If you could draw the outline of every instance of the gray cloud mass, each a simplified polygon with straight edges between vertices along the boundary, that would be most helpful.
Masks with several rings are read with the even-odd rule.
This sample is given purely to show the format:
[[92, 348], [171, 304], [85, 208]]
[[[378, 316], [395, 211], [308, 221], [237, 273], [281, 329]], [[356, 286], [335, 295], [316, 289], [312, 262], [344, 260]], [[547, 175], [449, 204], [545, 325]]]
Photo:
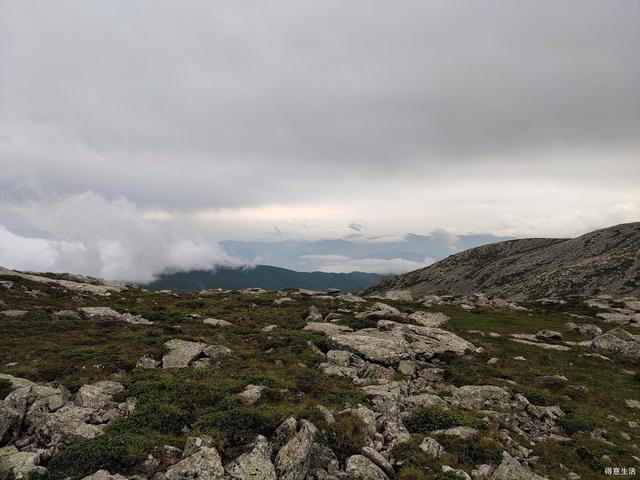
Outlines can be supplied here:
[[[310, 237], [340, 237], [366, 227], [371, 234], [446, 232], [484, 232], [509, 235], [575, 235], [592, 228], [640, 217], [640, 2], [591, 0], [371, 1], [188, 1], [65, 0], [52, 4], [29, 0], [0, 1], [0, 237], [38, 249], [38, 241], [54, 242], [60, 259], [62, 245], [81, 244], [96, 251], [99, 234], [144, 249], [148, 238], [136, 229], [175, 233], [181, 239], [203, 245], [230, 238]], [[136, 219], [125, 222], [107, 214], [111, 227], [97, 233], [72, 216], [63, 220], [73, 228], [43, 222], [45, 206], [75, 201], [86, 199], [107, 209], [119, 209], [124, 201]], [[166, 260], [177, 246], [167, 233], [165, 246], [148, 259], [147, 274], [197, 261]], [[83, 270], [104, 273], [107, 261], [83, 263]], [[203, 265], [219, 262], [225, 253], [205, 251]], [[8, 258], [8, 240], [0, 245], [0, 262]]]

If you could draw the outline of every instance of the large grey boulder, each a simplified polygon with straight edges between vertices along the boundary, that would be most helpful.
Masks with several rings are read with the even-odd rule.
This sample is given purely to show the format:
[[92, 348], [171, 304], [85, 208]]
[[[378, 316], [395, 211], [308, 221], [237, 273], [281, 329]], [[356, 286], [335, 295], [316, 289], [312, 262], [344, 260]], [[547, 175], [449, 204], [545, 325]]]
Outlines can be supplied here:
[[38, 444], [44, 447], [52, 447], [56, 448], [62, 445], [68, 445], [91, 439], [102, 433], [106, 427], [106, 424], [96, 424], [92, 423], [93, 418], [96, 411], [91, 408], [77, 406], [72, 403], [69, 403], [64, 406], [55, 412], [43, 415], [43, 416], [35, 427], [34, 434]]
[[543, 341], [561, 341], [563, 337], [561, 333], [557, 331], [549, 330], [542, 330], [538, 332], [537, 332], [535, 336], [536, 339]]
[[238, 395], [241, 399], [245, 405], [251, 406], [258, 402], [262, 395], [263, 390], [267, 387], [259, 385], [247, 385], [244, 390], [240, 393]]
[[243, 480], [277, 480], [275, 468], [271, 460], [271, 446], [264, 436], [258, 435], [252, 450], [241, 455], [225, 467], [227, 474], [234, 479]]
[[512, 457], [507, 452], [503, 452], [503, 460], [491, 477], [492, 480], [545, 480], [544, 478], [536, 474], [529, 469], [521, 465], [519, 461]]
[[27, 314], [28, 312], [24, 310], [4, 310], [0, 312], [0, 314], [1, 314], [6, 317], [11, 318], [19, 318]]
[[381, 332], [375, 329], [364, 329], [358, 331], [342, 334], [335, 335], [331, 337], [331, 341], [334, 346], [339, 349], [343, 349], [354, 353], [367, 360], [386, 365], [392, 365], [397, 364], [400, 360], [412, 358], [412, 354], [408, 342], [401, 337], [385, 332]]
[[414, 321], [417, 325], [428, 327], [441, 327], [449, 321], [450, 317], [443, 313], [439, 312], [433, 312], [417, 311], [409, 315], [409, 319]]
[[308, 331], [312, 331], [326, 334], [327, 335], [334, 335], [338, 334], [353, 331], [350, 327], [343, 325], [338, 325], [333, 323], [321, 322], [309, 322], [303, 329]]
[[0, 401], [0, 443], [11, 441], [18, 435], [22, 419], [22, 415], [20, 412], [6, 404], [4, 401]]
[[17, 450], [15, 446], [8, 446], [0, 449], [0, 480], [11, 479], [29, 480], [31, 478], [40, 477], [48, 472], [44, 467], [39, 466], [40, 462], [40, 454], [33, 452], [21, 452]]
[[318, 433], [317, 428], [311, 423], [302, 419], [300, 431], [283, 447], [280, 450], [276, 456], [276, 469], [279, 480], [303, 480], [308, 476], [311, 459], [311, 454], [315, 439]]
[[81, 316], [86, 320], [94, 322], [118, 321], [122, 320], [122, 315], [118, 312], [114, 310], [109, 307], [81, 307], [77, 309], [79, 310]]
[[441, 456], [446, 452], [443, 446], [438, 442], [434, 439], [429, 437], [425, 437], [421, 443], [420, 448], [428, 457], [432, 458], [436, 458]]
[[232, 354], [231, 350], [225, 346], [216, 344], [212, 344], [205, 347], [202, 351], [203, 355], [213, 360], [228, 356]]
[[585, 324], [577, 327], [579, 333], [582, 335], [588, 336], [595, 337], [602, 334], [602, 329], [599, 327], [595, 325], [591, 324]]
[[509, 391], [502, 387], [490, 385], [478, 386], [468, 385], [455, 389], [452, 393], [452, 398], [454, 403], [466, 409], [475, 410], [480, 410], [496, 408], [503, 409], [508, 409], [510, 406], [510, 401], [511, 395]]
[[197, 452], [183, 459], [168, 469], [165, 474], [166, 480], [222, 480], [224, 476], [224, 470], [222, 465], [220, 456], [215, 448], [211, 447], [201, 447]]
[[96, 383], [83, 385], [79, 390], [75, 400], [77, 406], [95, 409], [101, 409], [107, 407], [113, 400], [113, 396], [124, 391], [124, 387], [120, 382], [106, 381], [101, 381]]
[[345, 471], [349, 480], [388, 480], [389, 477], [384, 473], [384, 471], [368, 458], [362, 455], [354, 455], [349, 457], [346, 463]]
[[196, 342], [174, 339], [163, 344], [171, 351], [162, 357], [162, 367], [166, 369], [171, 368], [185, 368], [202, 353], [204, 349], [207, 345], [200, 342]]
[[127, 480], [127, 477], [119, 474], [114, 474], [112, 475], [109, 471], [105, 470], [99, 470], [91, 475], [85, 477], [81, 480]]
[[316, 306], [312, 305], [313, 306], [310, 306], [307, 312], [306, 319], [309, 322], [323, 322], [323, 316], [322, 314]]
[[597, 348], [610, 350], [619, 352], [623, 355], [628, 357], [637, 359], [640, 358], [640, 340], [639, 336], [634, 335], [621, 328], [615, 328], [593, 339], [590, 346]]

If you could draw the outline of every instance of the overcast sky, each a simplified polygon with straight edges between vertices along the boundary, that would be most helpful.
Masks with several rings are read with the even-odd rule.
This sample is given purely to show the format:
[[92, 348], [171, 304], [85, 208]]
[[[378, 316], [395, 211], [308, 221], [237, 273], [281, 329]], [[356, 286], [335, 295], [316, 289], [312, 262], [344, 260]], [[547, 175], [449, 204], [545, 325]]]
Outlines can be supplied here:
[[529, 236], [571, 236], [611, 224], [640, 220], [640, 2], [633, 0], [470, 0], [466, 1], [384, 0], [175, 1], [113, 0], [0, 0], [0, 264], [17, 268], [63, 269], [114, 277], [148, 278], [161, 269], [207, 267], [229, 258], [214, 242], [225, 239], [334, 238], [358, 231], [363, 235], [447, 232]]

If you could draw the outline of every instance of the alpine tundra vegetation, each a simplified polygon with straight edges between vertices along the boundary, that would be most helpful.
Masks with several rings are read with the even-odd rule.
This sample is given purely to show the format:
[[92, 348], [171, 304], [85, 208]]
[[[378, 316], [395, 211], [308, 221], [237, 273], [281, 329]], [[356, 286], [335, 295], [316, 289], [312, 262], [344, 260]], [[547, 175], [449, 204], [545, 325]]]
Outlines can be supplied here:
[[634, 466], [640, 462], [640, 303], [636, 298], [606, 295], [533, 298], [517, 302], [479, 293], [415, 295], [411, 290], [378, 290], [374, 296], [303, 290], [206, 290], [188, 293], [157, 291], [75, 275], [39, 274], [1, 269], [0, 282], [0, 479], [15, 479], [267, 479], [359, 479], [363, 480], [600, 478], [607, 467]]

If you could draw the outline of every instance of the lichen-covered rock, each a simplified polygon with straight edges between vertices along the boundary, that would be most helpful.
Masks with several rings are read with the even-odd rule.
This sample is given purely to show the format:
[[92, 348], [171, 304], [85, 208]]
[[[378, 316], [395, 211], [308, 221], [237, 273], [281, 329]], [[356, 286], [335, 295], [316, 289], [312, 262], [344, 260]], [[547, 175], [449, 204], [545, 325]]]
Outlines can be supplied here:
[[441, 435], [446, 436], [454, 436], [459, 438], [463, 440], [467, 440], [479, 437], [479, 431], [473, 428], [465, 426], [456, 426], [458, 427], [447, 428], [449, 429], [437, 430], [431, 433], [435, 436]]
[[449, 321], [450, 317], [443, 313], [439, 312], [433, 312], [417, 311], [409, 315], [409, 319], [414, 321], [416, 324], [427, 327], [441, 327]]
[[452, 393], [452, 398], [454, 403], [464, 408], [472, 410], [481, 410], [495, 408], [509, 408], [511, 395], [509, 391], [501, 387], [490, 385], [478, 386], [468, 385], [455, 389]]
[[271, 448], [266, 438], [259, 434], [251, 451], [241, 455], [225, 467], [226, 472], [234, 479], [243, 480], [276, 480], [276, 475], [275, 468], [271, 460]]
[[240, 393], [238, 395], [246, 405], [250, 406], [255, 404], [261, 397], [263, 391], [266, 387], [258, 385], [247, 385], [244, 390]]
[[164, 369], [175, 368], [185, 368], [202, 353], [204, 348], [208, 346], [204, 343], [174, 339], [163, 344], [171, 351], [162, 357], [162, 365]]
[[307, 322], [323, 322], [323, 316], [322, 314], [316, 306], [312, 305], [313, 306], [310, 306], [307, 312], [306, 318]]
[[318, 433], [317, 428], [311, 423], [302, 419], [300, 429], [296, 435], [278, 452], [275, 462], [279, 480], [304, 480], [309, 472], [313, 443]]
[[366, 457], [378, 466], [382, 470], [384, 471], [387, 476], [391, 477], [395, 476], [395, 472], [393, 467], [389, 461], [378, 451], [371, 447], [362, 447], [362, 455]]
[[563, 337], [561, 333], [557, 331], [549, 330], [542, 330], [538, 332], [537, 332], [535, 336], [537, 340], [548, 341], [561, 341]]
[[30, 480], [30, 478], [39, 477], [47, 473], [46, 469], [40, 466], [40, 454], [35, 452], [20, 452], [13, 446], [8, 446], [0, 449], [0, 479]]
[[637, 335], [634, 335], [621, 328], [616, 328], [598, 336], [590, 343], [592, 347], [620, 352], [621, 354], [630, 358], [639, 359], [640, 357], [640, 340]]
[[214, 344], [206, 346], [202, 351], [202, 354], [211, 359], [214, 360], [228, 356], [232, 354], [232, 352], [229, 348], [225, 347], [227, 346]]
[[425, 437], [420, 445], [420, 449], [425, 452], [426, 455], [432, 458], [436, 458], [441, 456], [445, 453], [445, 449], [441, 444], [434, 439], [429, 437]]
[[79, 390], [75, 400], [76, 405], [89, 408], [96, 409], [104, 408], [113, 401], [113, 395], [120, 393], [124, 391], [124, 387], [120, 382], [106, 381], [102, 381], [92, 384], [83, 385]]
[[183, 459], [168, 469], [165, 474], [166, 480], [222, 480], [224, 476], [224, 470], [222, 465], [220, 456], [215, 448], [211, 447], [201, 447], [197, 452]]
[[117, 321], [122, 320], [122, 315], [118, 312], [114, 310], [109, 307], [79, 307], [78, 310], [83, 319], [94, 322]]
[[544, 478], [536, 474], [529, 469], [521, 465], [519, 461], [512, 457], [507, 452], [503, 452], [503, 459], [501, 463], [494, 472], [490, 479], [495, 480], [544, 480]]
[[317, 332], [326, 334], [327, 335], [334, 335], [346, 332], [353, 331], [350, 327], [343, 325], [338, 325], [333, 323], [321, 322], [309, 322], [304, 328], [304, 330]]
[[206, 318], [203, 320], [203, 324], [216, 327], [223, 327], [232, 326], [233, 324], [227, 320], [210, 318]]
[[136, 368], [148, 369], [152, 369], [157, 368], [161, 365], [161, 361], [155, 359], [148, 355], [144, 355], [144, 356], [140, 358], [136, 364]]
[[367, 360], [387, 365], [393, 365], [404, 359], [408, 359], [412, 357], [412, 353], [407, 342], [402, 337], [393, 335], [386, 332], [380, 332], [374, 329], [364, 329], [359, 331], [335, 335], [331, 337], [331, 341], [335, 347], [349, 351], [358, 355]]
[[11, 441], [13, 439], [18, 435], [20, 426], [22, 421], [22, 416], [20, 412], [6, 404], [4, 401], [0, 401], [0, 443]]
[[353, 455], [347, 460], [345, 469], [347, 476], [350, 480], [388, 480], [388, 477], [381, 468], [376, 465], [373, 461], [362, 455]]
[[297, 432], [297, 420], [293, 417], [289, 417], [276, 429], [272, 438], [272, 445], [274, 452], [277, 452], [295, 436]]
[[119, 474], [114, 474], [112, 475], [109, 471], [105, 470], [99, 470], [91, 475], [85, 477], [81, 480], [127, 480], [127, 477]]

